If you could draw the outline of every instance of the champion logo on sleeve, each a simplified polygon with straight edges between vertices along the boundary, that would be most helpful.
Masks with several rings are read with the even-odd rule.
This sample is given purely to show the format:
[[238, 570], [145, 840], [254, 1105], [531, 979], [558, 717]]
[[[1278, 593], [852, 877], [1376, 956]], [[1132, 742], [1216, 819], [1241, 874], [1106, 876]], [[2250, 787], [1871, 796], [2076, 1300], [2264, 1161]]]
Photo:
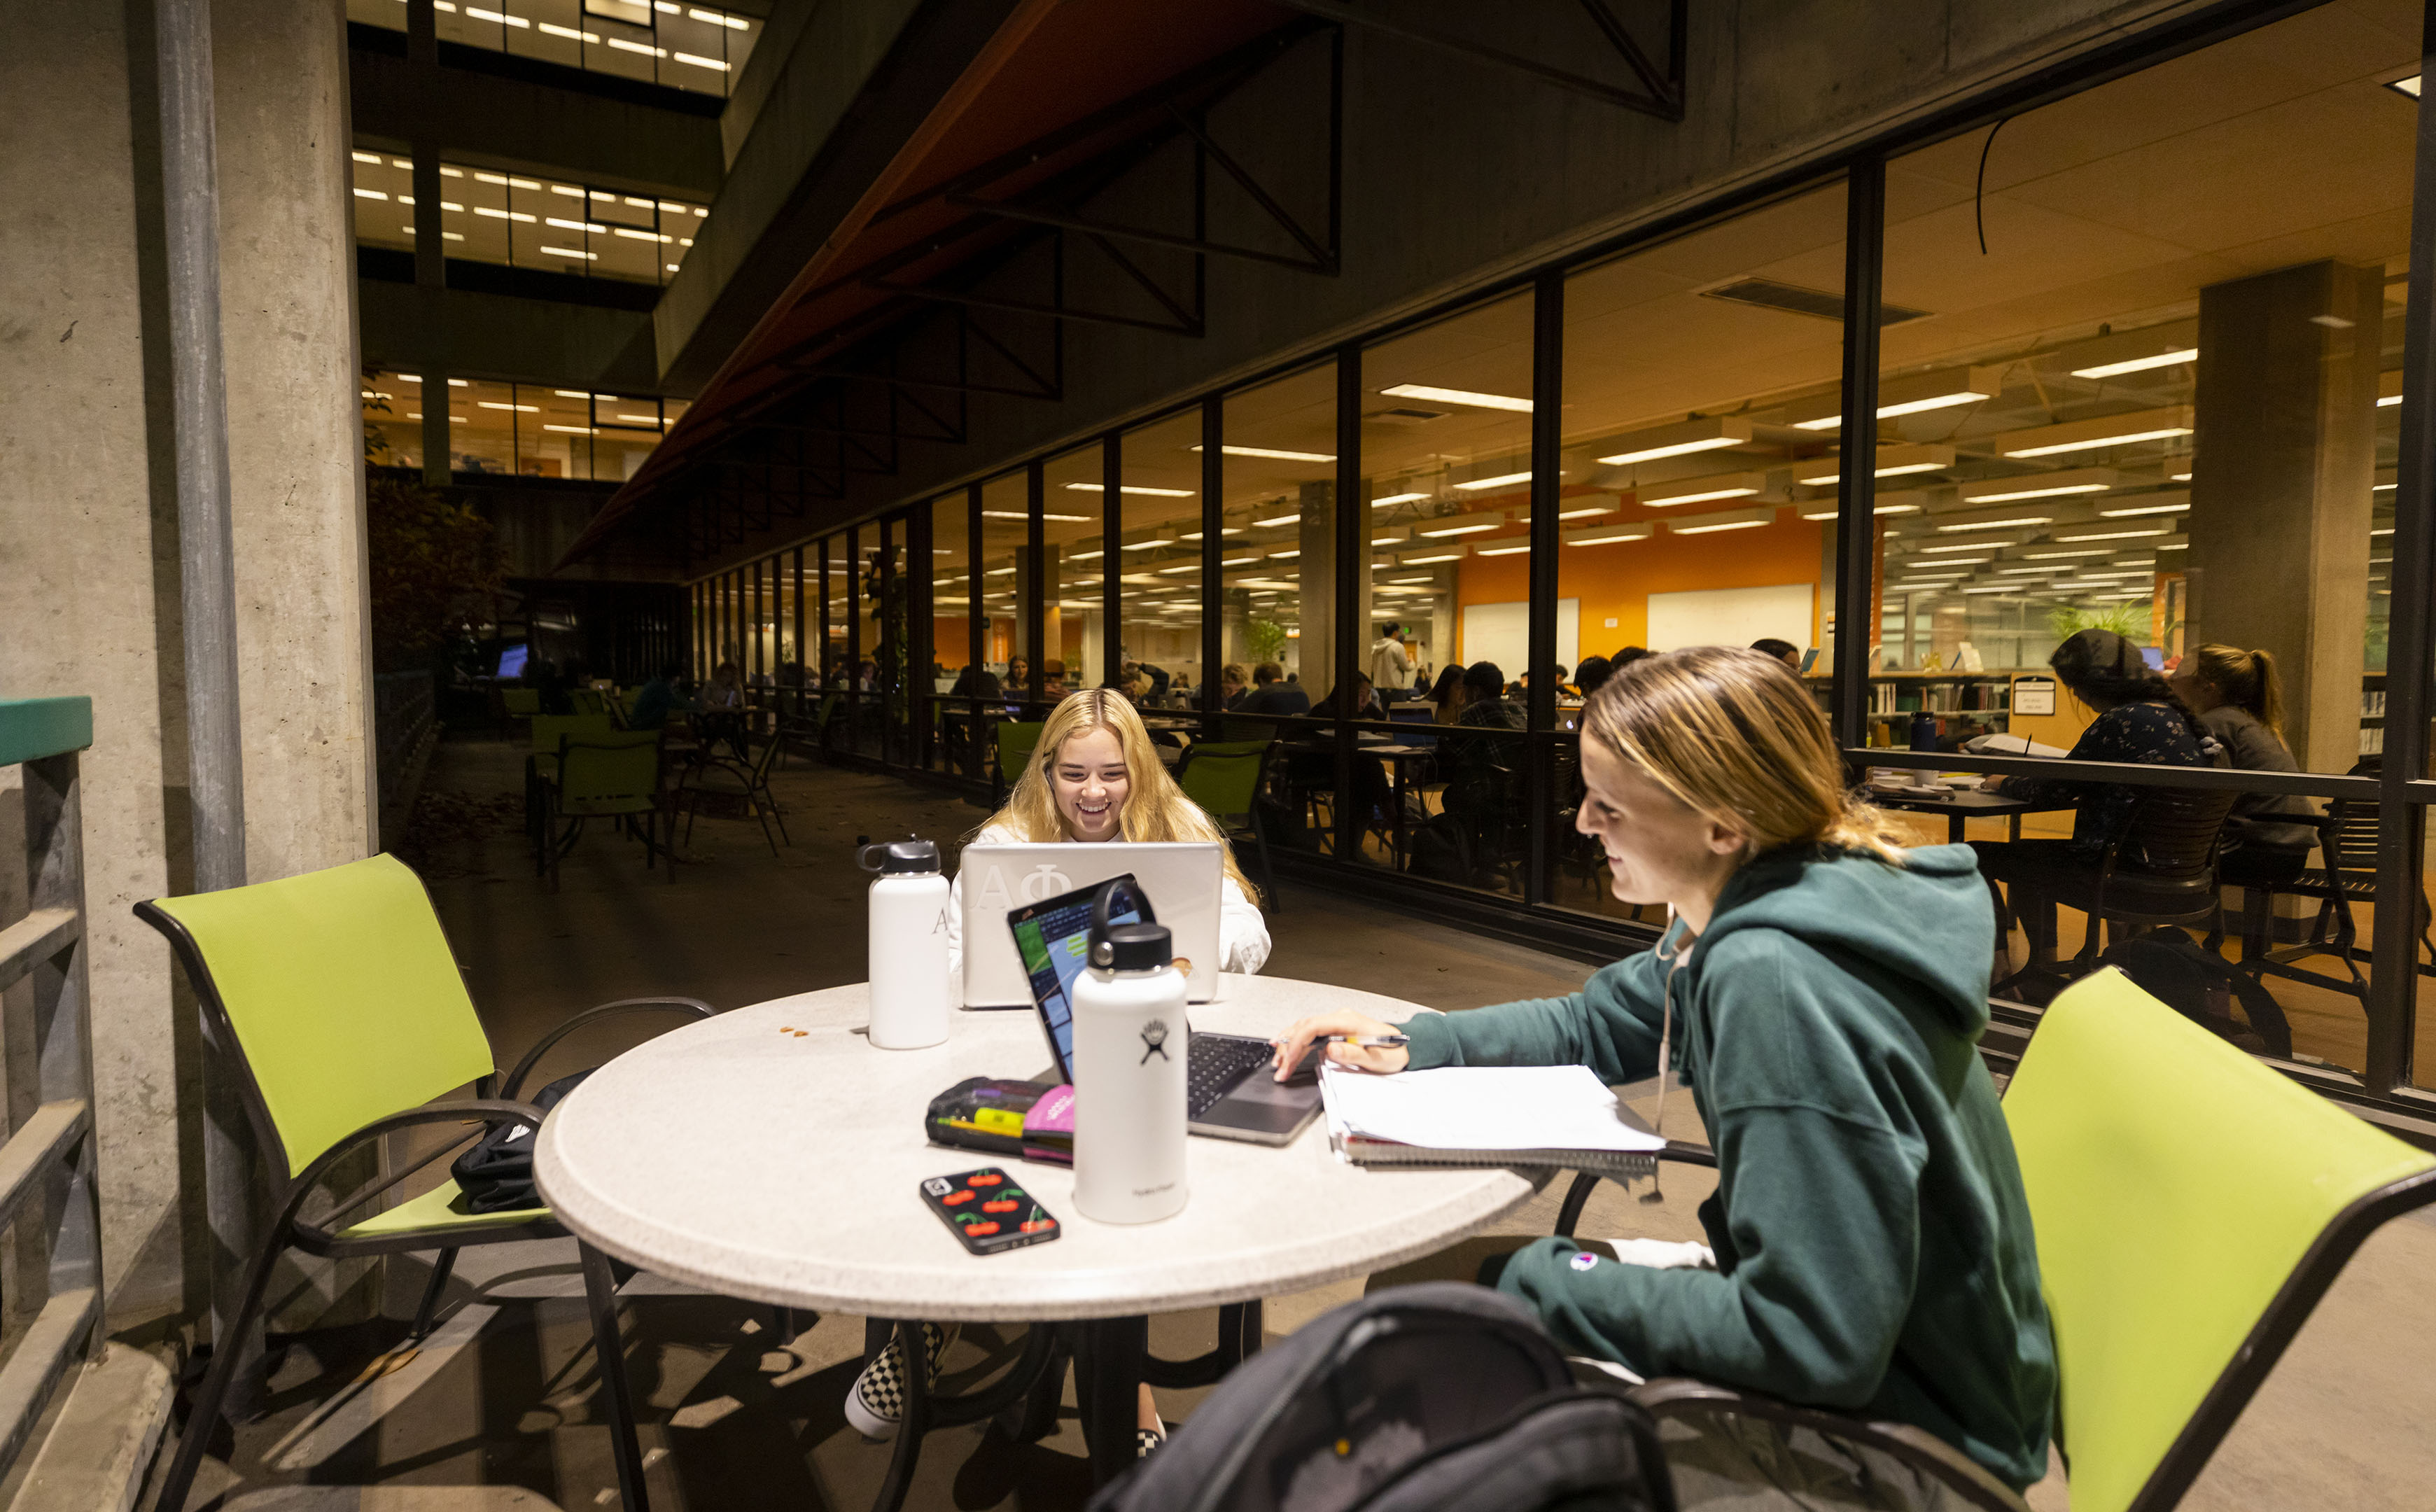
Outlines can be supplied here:
[[1572, 1268], [1577, 1271], [1587, 1271], [1594, 1267], [1599, 1261], [1601, 1257], [1594, 1252], [1587, 1251], [1578, 1251], [1570, 1258], [1569, 1263]]

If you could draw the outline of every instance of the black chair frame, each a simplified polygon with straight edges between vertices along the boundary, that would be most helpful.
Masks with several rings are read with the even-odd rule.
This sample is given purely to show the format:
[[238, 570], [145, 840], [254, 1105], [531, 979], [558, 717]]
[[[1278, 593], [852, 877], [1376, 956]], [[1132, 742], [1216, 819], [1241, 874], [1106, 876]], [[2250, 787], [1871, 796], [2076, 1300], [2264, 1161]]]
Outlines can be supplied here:
[[[2086, 902], [2075, 904], [2041, 886], [2034, 901], [2049, 922], [2032, 933], [2030, 962], [1991, 987], [1991, 997], [1999, 996], [2038, 976], [2067, 982], [2097, 968], [2109, 925], [2129, 923], [2135, 931], [2214, 922], [2221, 906], [2215, 877], [2223, 824], [2237, 794], [2226, 790], [2144, 789], [2129, 820], [2108, 839], [2093, 875]], [[2052, 950], [2051, 911], [2060, 903], [2081, 908], [2089, 921], [2079, 951], [2071, 963], [2062, 966], [2042, 953], [2041, 941]], [[1997, 902], [2000, 947], [2018, 905], [1997, 894], [1992, 883], [1991, 892]], [[2129, 864], [2127, 855], [2151, 864]]]

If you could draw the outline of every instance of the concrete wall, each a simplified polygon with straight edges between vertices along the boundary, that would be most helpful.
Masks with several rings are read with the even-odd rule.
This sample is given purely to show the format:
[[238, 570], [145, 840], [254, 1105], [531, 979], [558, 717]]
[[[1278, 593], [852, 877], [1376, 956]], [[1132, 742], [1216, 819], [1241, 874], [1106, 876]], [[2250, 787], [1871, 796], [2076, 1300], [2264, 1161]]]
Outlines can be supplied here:
[[[1209, 335], [1196, 339], [1079, 322], [1067, 325], [1063, 403], [974, 396], [968, 445], [909, 444], [897, 477], [856, 478], [844, 503], [816, 505], [815, 530], [932, 494], [1017, 458], [1057, 446], [1617, 235], [1816, 163], [1960, 99], [2148, 28], [2223, 7], [2179, 0], [1889, 0], [1863, 6], [1795, 0], [1725, 0], [1690, 6], [1687, 119], [1673, 124], [1463, 57], [1353, 27], [1345, 40], [1344, 271], [1332, 278], [1221, 256], [1209, 262]], [[1322, 210], [1324, 44], [1310, 42], [1211, 113], [1212, 133], [1312, 224]], [[1576, 7], [1502, 7], [1488, 22], [1471, 0], [1412, 0], [1398, 15], [1613, 79], [1628, 78], [1619, 60], [1590, 43]], [[1213, 196], [1211, 235], [1283, 248], [1241, 199]], [[696, 566], [707, 571], [806, 535], [792, 523]], [[698, 374], [700, 353], [672, 344], [670, 304], [659, 316], [663, 370]], [[1662, 7], [1631, 7], [1645, 51], [1663, 58]], [[1069, 301], [1122, 300], [1122, 286], [1069, 272]], [[1157, 202], [1158, 191], [1117, 186], [1095, 208], [1110, 215]], [[704, 245], [721, 232], [715, 210]]]
[[[0, 222], [0, 687], [13, 695], [88, 694], [95, 701], [96, 742], [83, 766], [105, 1266], [117, 1322], [200, 1302], [201, 1270], [181, 1221], [181, 1185], [200, 1201], [192, 1012], [163, 944], [129, 913], [133, 901], [191, 887], [176, 500], [170, 470], [157, 141], [149, 7], [31, 0], [10, 9], [10, 46], [0, 51], [0, 182], [13, 212]], [[373, 844], [361, 497], [356, 413], [342, 19], [339, 0], [221, 0], [216, 7], [223, 287], [251, 877], [260, 880], [363, 856]]]

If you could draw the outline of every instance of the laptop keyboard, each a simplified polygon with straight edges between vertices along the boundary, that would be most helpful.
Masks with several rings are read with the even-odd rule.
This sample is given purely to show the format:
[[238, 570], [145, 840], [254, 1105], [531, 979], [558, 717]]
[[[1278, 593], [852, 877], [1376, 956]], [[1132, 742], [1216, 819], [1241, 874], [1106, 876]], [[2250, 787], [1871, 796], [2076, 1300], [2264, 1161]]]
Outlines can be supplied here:
[[1233, 1088], [1253, 1069], [1270, 1063], [1273, 1051], [1264, 1040], [1195, 1034], [1188, 1044], [1187, 1118], [1197, 1119]]

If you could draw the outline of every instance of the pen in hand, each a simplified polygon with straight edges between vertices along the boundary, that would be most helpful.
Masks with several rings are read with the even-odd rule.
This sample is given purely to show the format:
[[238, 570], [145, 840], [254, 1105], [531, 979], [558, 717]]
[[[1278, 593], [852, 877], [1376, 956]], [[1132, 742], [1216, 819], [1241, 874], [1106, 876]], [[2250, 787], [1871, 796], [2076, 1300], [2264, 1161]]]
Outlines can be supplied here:
[[1360, 1048], [1401, 1048], [1410, 1045], [1409, 1036], [1400, 1034], [1381, 1035], [1328, 1034], [1314, 1037], [1314, 1043], [1334, 1043], [1350, 1045]]

